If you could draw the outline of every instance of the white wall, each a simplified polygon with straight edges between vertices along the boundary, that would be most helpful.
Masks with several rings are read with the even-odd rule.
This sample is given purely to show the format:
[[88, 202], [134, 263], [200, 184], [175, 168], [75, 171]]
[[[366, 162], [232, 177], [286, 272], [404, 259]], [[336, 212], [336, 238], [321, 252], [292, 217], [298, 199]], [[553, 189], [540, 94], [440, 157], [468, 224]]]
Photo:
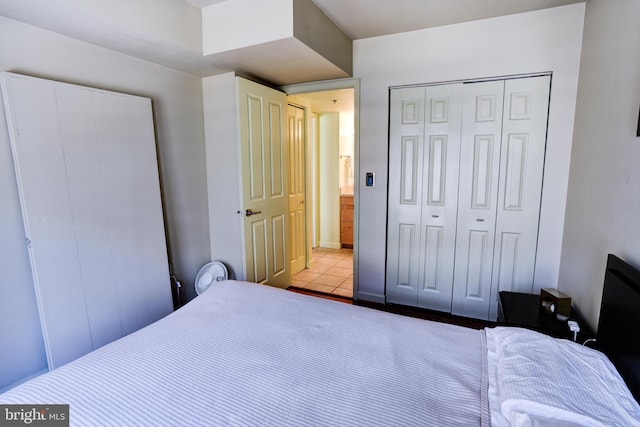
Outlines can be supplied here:
[[[199, 54], [202, 54], [202, 19], [200, 9], [187, 2], [178, 2], [171, 0], [66, 0], [67, 3], [71, 3], [87, 14], [117, 23], [122, 27], [131, 29], [153, 40], [159, 40]], [[57, 4], [52, 7], [59, 10], [63, 9], [63, 5]], [[41, 4], [32, 7], [41, 7]], [[53, 0], [47, 0], [51, 4]]]
[[568, 294], [593, 327], [597, 326], [607, 254], [613, 253], [640, 269], [640, 138], [636, 136], [640, 98], [640, 2], [636, 0], [592, 0], [587, 3], [570, 176], [560, 273], [559, 288]]
[[339, 113], [323, 113], [319, 115], [319, 229], [319, 247], [339, 249], [341, 247], [340, 240], [340, 211], [339, 162], [339, 139], [340, 117]]
[[[458, 80], [548, 71], [553, 72], [546, 161], [540, 227], [538, 259], [535, 276], [534, 290], [543, 287], [556, 287], [558, 278], [570, 157], [585, 4], [581, 3], [562, 7], [417, 31], [354, 41], [354, 77], [361, 78], [359, 167], [360, 173], [360, 212], [367, 212], [359, 217], [359, 273], [358, 298], [379, 301], [384, 299], [384, 283], [386, 235], [388, 125], [388, 90], [390, 86]], [[364, 187], [365, 172], [376, 172], [376, 187]]]
[[[175, 274], [190, 288], [199, 267], [209, 259], [208, 213], [204, 153], [204, 140], [201, 79], [193, 76], [8, 19], [0, 16], [0, 71], [10, 71], [145, 96], [152, 98], [165, 207], [165, 218]], [[27, 254], [4, 111], [0, 113], [0, 196], [3, 202], [0, 209], [0, 269], [3, 275], [0, 284], [0, 388], [42, 369], [46, 366]], [[189, 289], [187, 298], [194, 292]]]
[[236, 213], [242, 206], [241, 193], [241, 167], [238, 136], [238, 111], [236, 77], [234, 72], [208, 77], [203, 82], [207, 172], [210, 223], [210, 250], [212, 259], [221, 261], [228, 267], [231, 278], [242, 279], [246, 278], [245, 257], [243, 250], [243, 217]]
[[[275, 41], [293, 36], [293, 0], [273, 0], [266, 2], [259, 0], [236, 0], [232, 2], [224, 1], [202, 8], [203, 54], [208, 55]], [[220, 34], [227, 34], [227, 37], [220, 37]]]

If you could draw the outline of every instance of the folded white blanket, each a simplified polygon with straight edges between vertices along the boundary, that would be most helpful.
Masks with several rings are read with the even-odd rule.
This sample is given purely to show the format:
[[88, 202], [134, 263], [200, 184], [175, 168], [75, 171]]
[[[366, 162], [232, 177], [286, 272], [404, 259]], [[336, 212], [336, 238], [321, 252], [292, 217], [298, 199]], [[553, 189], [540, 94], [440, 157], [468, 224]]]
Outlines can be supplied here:
[[640, 408], [614, 367], [604, 354], [570, 341], [552, 338], [542, 334], [524, 329], [499, 327], [486, 330], [489, 378], [489, 397], [493, 425], [534, 426], [640, 426]]

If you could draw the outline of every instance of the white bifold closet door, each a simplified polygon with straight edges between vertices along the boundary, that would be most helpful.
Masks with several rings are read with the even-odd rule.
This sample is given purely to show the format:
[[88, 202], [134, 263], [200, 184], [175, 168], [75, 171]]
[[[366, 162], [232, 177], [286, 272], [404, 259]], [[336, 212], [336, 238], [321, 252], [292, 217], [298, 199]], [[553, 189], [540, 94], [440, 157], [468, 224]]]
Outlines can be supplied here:
[[390, 96], [389, 188], [387, 252], [387, 301], [433, 309], [476, 318], [491, 319], [496, 318], [498, 291], [503, 290], [530, 292], [533, 285], [545, 147], [550, 77], [541, 76], [495, 81], [393, 89]]
[[2, 86], [26, 234], [48, 361], [51, 370], [88, 352], [151, 323], [172, 311], [172, 304], [151, 105], [150, 99], [3, 72]]
[[452, 308], [452, 313], [485, 319], [488, 317], [493, 261], [499, 178], [504, 88], [504, 81], [464, 84], [461, 147], [459, 179], [457, 230]]
[[387, 251], [387, 301], [407, 305], [423, 307], [443, 311], [450, 311], [453, 279], [457, 215], [458, 172], [459, 160], [463, 84], [437, 86], [404, 88], [391, 90], [390, 124], [388, 228]]

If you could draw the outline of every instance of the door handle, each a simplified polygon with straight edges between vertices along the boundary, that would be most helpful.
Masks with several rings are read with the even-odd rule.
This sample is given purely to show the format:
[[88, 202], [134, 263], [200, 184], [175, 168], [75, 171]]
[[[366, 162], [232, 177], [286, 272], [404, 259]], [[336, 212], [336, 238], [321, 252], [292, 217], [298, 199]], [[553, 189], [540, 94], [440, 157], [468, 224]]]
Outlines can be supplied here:
[[250, 209], [246, 209], [245, 212], [245, 216], [247, 217], [258, 214], [263, 213], [260, 211], [255, 211], [255, 212]]

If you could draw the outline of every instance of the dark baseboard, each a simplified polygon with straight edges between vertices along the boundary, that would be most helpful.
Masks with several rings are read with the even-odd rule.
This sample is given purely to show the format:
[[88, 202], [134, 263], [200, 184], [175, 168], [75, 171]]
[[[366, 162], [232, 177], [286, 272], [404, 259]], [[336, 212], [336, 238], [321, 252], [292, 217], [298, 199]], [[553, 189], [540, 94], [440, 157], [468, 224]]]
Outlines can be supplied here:
[[355, 305], [363, 306], [376, 309], [383, 311], [401, 315], [452, 324], [477, 329], [496, 326], [495, 322], [458, 316], [448, 313], [414, 307], [392, 304], [382, 304], [363, 301], [354, 301]]
[[329, 294], [321, 292], [297, 287], [293, 286], [289, 286], [286, 290], [293, 292], [308, 295], [317, 297], [336, 301], [349, 304], [353, 304], [353, 300], [350, 298], [337, 295]]
[[477, 329], [496, 326], [495, 322], [486, 321], [482, 320], [453, 315], [452, 314], [425, 309], [394, 304], [383, 304], [360, 300], [353, 300], [349, 298], [291, 286], [287, 290], [294, 292], [350, 304], [366, 307], [396, 314], [457, 325]]

